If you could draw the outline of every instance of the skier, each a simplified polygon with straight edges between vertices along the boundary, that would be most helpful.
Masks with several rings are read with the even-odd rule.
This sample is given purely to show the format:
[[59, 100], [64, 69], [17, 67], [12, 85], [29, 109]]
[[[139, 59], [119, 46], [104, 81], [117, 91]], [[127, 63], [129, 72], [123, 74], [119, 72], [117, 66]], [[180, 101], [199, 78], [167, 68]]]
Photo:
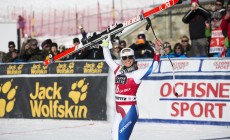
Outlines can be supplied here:
[[139, 117], [136, 98], [136, 93], [140, 84], [141, 84], [143, 78], [147, 76], [158, 67], [159, 62], [160, 58], [160, 46], [161, 42], [160, 41], [156, 41], [155, 53], [154, 54], [153, 59], [147, 67], [143, 69], [138, 69], [137, 64], [135, 60], [134, 51], [130, 48], [123, 48], [120, 53], [121, 61], [122, 65], [120, 65], [113, 61], [108, 46], [109, 48], [110, 41], [109, 43], [110, 38], [108, 35], [108, 39], [103, 41], [101, 45], [103, 48], [103, 52], [105, 59], [106, 62], [113, 71], [114, 71], [115, 77], [116, 95], [115, 93], [116, 109], [116, 113], [112, 131], [112, 139], [115, 140], [128, 140], [132, 132], [134, 126]]

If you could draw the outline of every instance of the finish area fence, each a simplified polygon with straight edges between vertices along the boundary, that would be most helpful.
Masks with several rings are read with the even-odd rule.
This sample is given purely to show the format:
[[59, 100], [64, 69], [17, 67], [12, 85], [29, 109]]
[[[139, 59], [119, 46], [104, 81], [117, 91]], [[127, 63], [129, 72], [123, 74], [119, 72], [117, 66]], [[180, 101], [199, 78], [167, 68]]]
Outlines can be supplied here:
[[[109, 70], [107, 64], [103, 61], [86, 60], [88, 61], [75, 61], [57, 62], [46, 67], [39, 63], [23, 63], [1, 64], [0, 79], [0, 117], [4, 118], [57, 119], [99, 120], [112, 120], [115, 111], [114, 96], [115, 92], [113, 72]], [[174, 83], [172, 79], [172, 68], [168, 59], [162, 59], [158, 69], [149, 76], [143, 80], [137, 94], [137, 101], [139, 109], [139, 121], [165, 123], [185, 123], [194, 124], [217, 125], [230, 125], [230, 63], [229, 59], [222, 59], [208, 58], [200, 59], [173, 59], [176, 78], [175, 83], [176, 87], [174, 90]], [[143, 68], [147, 66], [149, 60], [138, 60], [138, 67]], [[179, 94], [178, 98], [173, 95], [175, 89]]]

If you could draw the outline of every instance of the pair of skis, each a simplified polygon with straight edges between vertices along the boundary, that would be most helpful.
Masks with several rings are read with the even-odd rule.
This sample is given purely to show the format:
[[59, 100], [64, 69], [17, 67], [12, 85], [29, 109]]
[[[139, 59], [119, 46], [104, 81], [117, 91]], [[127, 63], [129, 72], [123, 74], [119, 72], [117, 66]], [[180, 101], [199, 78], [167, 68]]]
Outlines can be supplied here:
[[121, 33], [124, 29], [125, 28], [136, 23], [146, 19], [146, 18], [150, 16], [166, 9], [178, 3], [180, 1], [178, 0], [170, 0], [166, 2], [146, 12], [145, 12], [141, 15], [139, 15], [128, 20], [120, 24], [119, 24], [112, 26], [111, 26], [106, 30], [99, 34], [95, 34], [90, 38], [88, 39], [86, 44], [83, 47], [79, 48], [77, 47], [79, 46], [74, 46], [63, 52], [55, 56], [49, 55], [49, 59], [45, 60], [43, 63], [44, 65], [48, 65], [64, 57], [72, 54], [83, 49], [88, 48], [93, 46], [99, 42], [107, 38], [107, 35], [110, 34], [111, 36], [115, 36], [116, 34]]

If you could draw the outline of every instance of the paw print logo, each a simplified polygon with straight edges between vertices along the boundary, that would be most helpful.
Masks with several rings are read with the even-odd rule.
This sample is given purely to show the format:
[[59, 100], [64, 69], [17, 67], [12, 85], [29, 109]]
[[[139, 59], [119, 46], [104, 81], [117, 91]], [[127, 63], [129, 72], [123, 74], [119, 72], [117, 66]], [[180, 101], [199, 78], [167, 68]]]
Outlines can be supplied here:
[[69, 65], [69, 69], [73, 69], [74, 67], [74, 62], [71, 62]]
[[16, 98], [15, 100], [15, 98], [16, 92], [18, 88], [18, 86], [12, 87], [12, 84], [13, 80], [10, 80], [5, 83], [0, 85], [0, 92], [1, 96], [0, 101], [0, 117], [4, 117], [6, 113], [7, 113], [11, 112], [14, 106]]
[[97, 67], [98, 69], [102, 69], [104, 64], [105, 63], [101, 62], [99, 63], [98, 63]]
[[87, 91], [89, 83], [85, 83], [85, 79], [86, 78], [82, 79], [79, 81], [77, 81], [71, 85], [71, 91], [69, 93], [69, 98], [71, 98], [76, 105], [77, 103], [78, 105], [79, 101], [83, 101], [85, 100], [87, 95]]

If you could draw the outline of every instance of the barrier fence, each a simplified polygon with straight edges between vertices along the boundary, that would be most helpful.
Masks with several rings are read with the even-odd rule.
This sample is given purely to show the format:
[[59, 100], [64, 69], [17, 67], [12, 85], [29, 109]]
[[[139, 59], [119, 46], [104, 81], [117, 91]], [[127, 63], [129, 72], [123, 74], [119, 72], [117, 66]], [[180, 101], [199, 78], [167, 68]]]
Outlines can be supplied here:
[[[114, 97], [115, 92], [114, 87], [114, 76], [104, 61], [88, 61], [80, 61], [58, 62], [47, 67], [43, 67], [42, 63], [1, 64], [0, 79], [0, 117], [7, 118], [43, 118], [59, 119], [110, 120], [115, 112]], [[174, 123], [206, 124], [211, 125], [230, 125], [230, 63], [229, 59], [222, 59], [208, 58], [200, 59], [172, 59], [174, 66], [176, 78], [175, 83], [176, 87], [174, 90], [174, 83], [172, 79], [172, 68], [170, 63], [167, 59], [162, 59], [158, 69], [149, 76], [143, 80], [137, 93], [137, 102], [139, 109], [139, 121], [149, 122]], [[148, 66], [148, 60], [138, 60], [138, 66], [140, 69]], [[175, 89], [179, 94], [178, 98], [173, 95]]]

